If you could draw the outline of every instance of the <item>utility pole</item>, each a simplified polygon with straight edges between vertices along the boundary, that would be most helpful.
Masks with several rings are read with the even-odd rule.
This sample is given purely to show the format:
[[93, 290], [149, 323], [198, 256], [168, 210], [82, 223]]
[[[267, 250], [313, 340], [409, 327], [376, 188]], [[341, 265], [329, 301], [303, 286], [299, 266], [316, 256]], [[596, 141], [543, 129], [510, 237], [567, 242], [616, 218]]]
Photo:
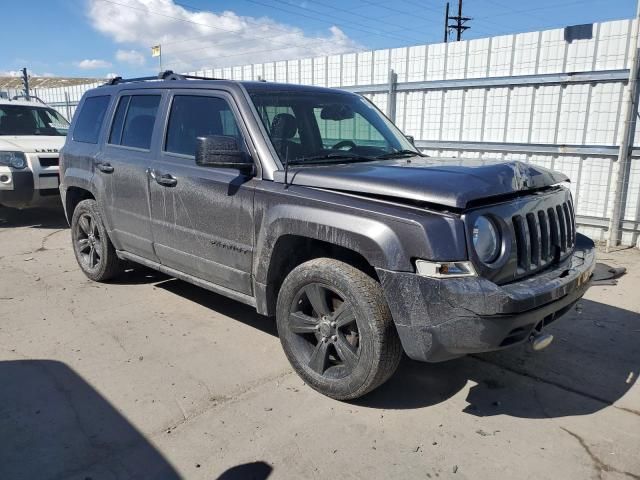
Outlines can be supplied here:
[[[448, 40], [448, 33], [447, 29], [452, 29], [457, 31], [456, 39], [458, 41], [460, 41], [462, 36], [462, 32], [470, 28], [470, 27], [464, 24], [472, 18], [462, 16], [462, 6], [463, 0], [458, 0], [458, 16], [449, 16], [449, 3], [447, 3], [446, 10], [446, 21], [445, 38], [445, 42], [449, 41]], [[452, 20], [456, 23], [452, 24], [448, 24], [448, 20]]]
[[448, 43], [449, 31], [449, 24], [448, 26], [449, 18], [449, 14], [450, 6], [449, 2], [446, 2], [445, 14], [444, 31], [444, 43]]
[[28, 76], [27, 69], [25, 66], [22, 70], [22, 77], [24, 92], [25, 96], [27, 100], [30, 100], [30, 96], [29, 81]]
[[622, 102], [624, 106], [623, 127], [617, 160], [618, 164], [614, 185], [614, 200], [609, 225], [609, 229], [606, 247], [607, 253], [619, 244], [621, 233], [621, 224], [624, 217], [624, 206], [626, 202], [626, 193], [630, 176], [632, 151], [638, 111], [638, 102], [640, 98], [639, 80], [640, 58], [637, 45], [640, 37], [640, 0], [637, 0], [636, 15], [633, 21], [630, 39], [630, 69], [629, 80], [624, 90]]

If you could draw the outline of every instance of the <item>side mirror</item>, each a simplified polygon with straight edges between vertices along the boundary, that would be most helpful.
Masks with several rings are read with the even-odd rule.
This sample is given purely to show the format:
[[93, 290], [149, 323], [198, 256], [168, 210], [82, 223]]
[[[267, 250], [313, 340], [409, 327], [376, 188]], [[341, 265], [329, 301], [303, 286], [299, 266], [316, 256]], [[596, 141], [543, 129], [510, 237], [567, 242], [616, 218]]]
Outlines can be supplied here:
[[247, 153], [239, 149], [236, 137], [217, 135], [210, 135], [203, 137], [198, 137], [197, 142], [195, 160], [197, 165], [204, 166], [222, 168], [236, 168], [242, 170], [253, 170], [253, 162]]
[[410, 135], [405, 135], [405, 136], [410, 143], [414, 146], [415, 146], [415, 141], [414, 136]]

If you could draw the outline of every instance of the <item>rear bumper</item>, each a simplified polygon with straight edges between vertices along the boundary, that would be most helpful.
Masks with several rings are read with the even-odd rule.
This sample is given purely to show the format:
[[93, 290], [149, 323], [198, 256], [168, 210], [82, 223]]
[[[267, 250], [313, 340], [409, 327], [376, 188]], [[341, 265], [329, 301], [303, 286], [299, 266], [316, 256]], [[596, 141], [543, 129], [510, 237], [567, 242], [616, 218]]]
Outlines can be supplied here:
[[577, 235], [575, 253], [553, 269], [543, 272], [518, 282], [499, 286], [485, 279], [475, 277], [443, 279], [428, 278], [405, 272], [396, 272], [378, 269], [378, 273], [399, 334], [406, 353], [415, 360], [438, 362], [467, 354], [501, 349], [527, 340], [535, 328], [544, 326], [566, 313], [584, 294], [589, 286], [595, 264], [595, 250], [593, 242], [583, 235]]

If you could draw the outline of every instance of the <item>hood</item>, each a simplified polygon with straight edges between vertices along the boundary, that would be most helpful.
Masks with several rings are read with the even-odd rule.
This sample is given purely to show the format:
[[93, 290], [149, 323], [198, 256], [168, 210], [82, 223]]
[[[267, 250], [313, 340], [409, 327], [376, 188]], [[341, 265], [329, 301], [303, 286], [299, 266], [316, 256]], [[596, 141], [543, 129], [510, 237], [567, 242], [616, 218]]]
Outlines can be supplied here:
[[66, 136], [38, 136], [0, 136], [0, 150], [21, 151], [25, 153], [56, 153], [61, 149], [65, 142]]
[[[441, 159], [426, 157], [413, 157], [399, 160], [336, 165], [311, 166], [302, 168], [290, 169], [288, 177], [290, 184], [410, 200], [445, 206], [457, 209], [464, 209], [471, 202], [484, 199], [526, 191], [532, 191], [570, 180], [564, 174], [518, 161], [509, 162], [451, 158]], [[283, 181], [285, 176], [279, 171], [276, 180]]]

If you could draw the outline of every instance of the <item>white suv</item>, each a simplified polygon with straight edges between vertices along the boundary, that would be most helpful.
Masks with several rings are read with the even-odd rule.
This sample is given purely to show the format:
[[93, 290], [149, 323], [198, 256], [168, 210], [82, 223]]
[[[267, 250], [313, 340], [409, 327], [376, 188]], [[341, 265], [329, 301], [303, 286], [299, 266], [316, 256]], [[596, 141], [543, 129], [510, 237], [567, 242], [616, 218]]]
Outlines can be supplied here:
[[11, 207], [22, 208], [29, 206], [52, 204], [59, 202], [59, 149], [63, 146], [69, 125], [67, 121], [61, 114], [44, 104], [33, 101], [12, 100], [0, 99], [0, 204]]

